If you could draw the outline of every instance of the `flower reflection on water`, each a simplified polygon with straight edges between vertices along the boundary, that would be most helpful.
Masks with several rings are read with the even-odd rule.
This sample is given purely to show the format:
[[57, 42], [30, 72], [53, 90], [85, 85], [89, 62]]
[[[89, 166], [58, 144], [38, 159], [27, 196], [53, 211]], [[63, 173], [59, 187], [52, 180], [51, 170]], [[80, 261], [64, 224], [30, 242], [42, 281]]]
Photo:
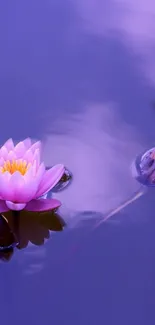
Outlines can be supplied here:
[[43, 212], [35, 212], [21, 211], [19, 217], [14, 217], [10, 211], [0, 216], [0, 221], [1, 225], [0, 230], [0, 245], [1, 249], [0, 254], [0, 259], [4, 261], [9, 261], [13, 255], [15, 245], [19, 249], [23, 249], [28, 246], [29, 242], [35, 245], [39, 246], [44, 244], [46, 240], [50, 238], [50, 231], [62, 231], [65, 226], [64, 220], [60, 217], [58, 213], [53, 211]]

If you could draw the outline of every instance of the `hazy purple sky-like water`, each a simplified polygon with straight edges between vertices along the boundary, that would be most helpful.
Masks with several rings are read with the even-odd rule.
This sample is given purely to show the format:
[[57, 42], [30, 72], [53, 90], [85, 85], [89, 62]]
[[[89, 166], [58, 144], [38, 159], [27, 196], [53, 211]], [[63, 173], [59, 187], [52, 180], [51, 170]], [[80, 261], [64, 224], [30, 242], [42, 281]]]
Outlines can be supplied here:
[[[155, 297], [155, 280], [154, 191], [150, 192], [105, 224], [85, 239], [89, 227], [86, 219], [96, 219], [118, 205], [133, 194], [140, 186], [131, 178], [130, 165], [136, 154], [154, 144], [155, 134], [155, 113], [153, 105], [155, 98], [155, 63], [154, 59], [155, 37], [155, 5], [153, 1], [127, 0], [123, 1], [83, 0], [30, 0], [6, 1], [0, 2], [0, 101], [1, 123], [0, 143], [11, 137], [16, 141], [28, 136], [42, 140], [44, 145], [43, 156], [47, 165], [62, 162], [70, 169], [74, 176], [72, 184], [65, 191], [55, 194], [63, 203], [60, 211], [69, 227], [62, 233], [54, 233], [46, 244], [38, 247], [32, 244], [25, 249], [16, 252], [10, 262], [0, 264], [1, 304], [1, 322], [5, 324], [52, 324], [98, 325], [102, 324], [111, 325], [115, 324], [124, 325], [152, 325], [155, 321], [154, 305]], [[73, 254], [71, 253], [79, 243], [83, 247]]]

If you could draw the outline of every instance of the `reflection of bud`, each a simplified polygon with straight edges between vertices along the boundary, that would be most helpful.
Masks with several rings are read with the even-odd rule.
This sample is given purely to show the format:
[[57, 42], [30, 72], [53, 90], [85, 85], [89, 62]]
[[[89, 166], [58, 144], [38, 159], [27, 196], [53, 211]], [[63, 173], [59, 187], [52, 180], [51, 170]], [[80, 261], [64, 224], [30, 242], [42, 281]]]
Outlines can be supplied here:
[[3, 252], [0, 252], [0, 260], [2, 260], [4, 262], [9, 262], [12, 256], [14, 251], [13, 248], [11, 248]]

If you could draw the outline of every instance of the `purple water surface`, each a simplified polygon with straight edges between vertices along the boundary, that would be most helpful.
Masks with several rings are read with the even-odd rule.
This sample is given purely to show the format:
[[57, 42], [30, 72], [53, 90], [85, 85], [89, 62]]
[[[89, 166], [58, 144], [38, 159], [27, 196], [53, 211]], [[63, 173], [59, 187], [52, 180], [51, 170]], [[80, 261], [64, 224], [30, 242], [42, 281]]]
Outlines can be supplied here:
[[[42, 140], [44, 145], [43, 157], [48, 167], [56, 163], [64, 163], [73, 175], [73, 182], [64, 190], [53, 195], [63, 201], [60, 214], [67, 226], [63, 231], [51, 233], [51, 237], [44, 241], [49, 234], [44, 225], [38, 226], [31, 220], [26, 220], [21, 232], [23, 248], [15, 251], [9, 262], [0, 264], [0, 288], [1, 322], [5, 324], [70, 325], [114, 325], [154, 325], [155, 319], [154, 305], [155, 301], [155, 247], [154, 190], [149, 191], [142, 197], [93, 232], [88, 233], [95, 221], [117, 206], [138, 190], [138, 184], [131, 176], [130, 165], [137, 153], [153, 146], [155, 139], [155, 112], [154, 108], [155, 92], [155, 63], [154, 59], [155, 45], [155, 5], [153, 1], [125, 0], [74, 0], [8, 0], [0, 2], [0, 102], [1, 122], [0, 143], [11, 137], [16, 141], [28, 136]], [[26, 231], [28, 231], [30, 243], [27, 247]]]

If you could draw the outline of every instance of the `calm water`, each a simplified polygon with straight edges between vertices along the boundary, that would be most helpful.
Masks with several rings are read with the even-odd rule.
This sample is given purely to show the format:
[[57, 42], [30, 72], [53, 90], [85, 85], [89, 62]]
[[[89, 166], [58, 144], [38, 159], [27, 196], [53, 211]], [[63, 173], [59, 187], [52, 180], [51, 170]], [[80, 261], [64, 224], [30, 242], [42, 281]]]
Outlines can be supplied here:
[[16, 142], [28, 136], [43, 141], [44, 147], [43, 158], [48, 166], [62, 162], [73, 174], [73, 181], [66, 190], [53, 194], [63, 202], [59, 214], [66, 224], [64, 231], [50, 233], [48, 229], [59, 230], [59, 220], [39, 220], [35, 218], [22, 218], [20, 226], [21, 249], [15, 251], [9, 261], [0, 263], [0, 287], [1, 323], [6, 324], [87, 325], [132, 325], [151, 325], [155, 323], [155, 214], [154, 191], [148, 192], [138, 200], [95, 230], [90, 232], [96, 221], [105, 216], [108, 211], [116, 207], [138, 190], [139, 186], [132, 178], [130, 172], [130, 164], [137, 153], [153, 145], [155, 140], [155, 110], [154, 106], [155, 94], [155, 36], [155, 6], [152, 0], [146, 2], [137, 0], [114, 1], [108, 0], [26, 0], [8, 0], [0, 2], [0, 102], [1, 122], [0, 143], [12, 136]]

